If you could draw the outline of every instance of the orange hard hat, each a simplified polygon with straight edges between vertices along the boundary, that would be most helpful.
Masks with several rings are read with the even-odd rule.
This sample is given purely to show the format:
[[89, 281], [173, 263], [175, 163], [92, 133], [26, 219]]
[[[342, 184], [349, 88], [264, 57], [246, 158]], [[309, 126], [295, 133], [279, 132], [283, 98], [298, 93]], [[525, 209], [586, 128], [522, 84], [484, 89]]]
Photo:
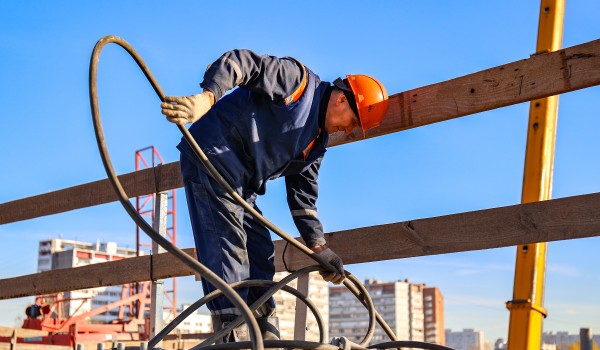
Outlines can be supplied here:
[[358, 116], [363, 132], [380, 125], [381, 121], [385, 115], [388, 108], [389, 101], [387, 91], [379, 81], [372, 77], [365, 75], [355, 74], [357, 75], [346, 75], [347, 81], [354, 95], [358, 109]]

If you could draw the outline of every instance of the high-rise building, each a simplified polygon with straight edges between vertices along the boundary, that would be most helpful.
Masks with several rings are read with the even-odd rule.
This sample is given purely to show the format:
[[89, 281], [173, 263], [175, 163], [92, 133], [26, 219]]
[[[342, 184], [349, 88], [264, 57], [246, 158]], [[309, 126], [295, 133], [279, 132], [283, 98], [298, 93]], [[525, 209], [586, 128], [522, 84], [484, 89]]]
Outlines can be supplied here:
[[[463, 331], [458, 331], [454, 332], [450, 329], [446, 329], [445, 332], [446, 342], [446, 346], [447, 346], [456, 350], [486, 350], [486, 343], [483, 331], [477, 331], [473, 329], [463, 329]], [[492, 347], [488, 345], [487, 347]]]
[[445, 345], [444, 305], [444, 300], [440, 290], [435, 287], [424, 287], [423, 290], [424, 312], [424, 333], [425, 331], [424, 340], [427, 342], [433, 343], [441, 345]]
[[[294, 339], [294, 335], [296, 308], [296, 304], [297, 298], [291, 294], [283, 291], [279, 291], [274, 295], [279, 321], [281, 339], [289, 340]], [[329, 313], [329, 292], [328, 283], [322, 279], [318, 272], [314, 272], [309, 275], [309, 281], [308, 298], [313, 302], [320, 313], [324, 323], [324, 327], [328, 327]], [[319, 331], [316, 320], [309, 308], [307, 315], [306, 335], [305, 340], [310, 341], [319, 341]], [[279, 281], [289, 274], [281, 271], [275, 275], [274, 280]], [[297, 280], [294, 280], [288, 285], [294, 288], [297, 288]]]
[[[399, 339], [406, 340], [424, 341], [424, 306], [423, 293], [424, 285], [411, 283], [407, 280], [392, 282], [379, 281], [372, 279], [365, 280], [365, 286], [369, 293], [377, 310]], [[343, 286], [330, 287], [330, 337], [339, 337], [344, 336], [354, 342], [361, 342], [367, 332], [369, 316], [367, 309], [360, 303], [354, 295]], [[389, 340], [387, 334], [377, 325], [370, 344], [380, 343]]]
[[[94, 243], [88, 243], [71, 240], [59, 239], [55, 239], [39, 241], [38, 262], [38, 272], [48, 271], [48, 270], [74, 267], [109, 261], [115, 261], [130, 257], [136, 256], [136, 250], [127, 248], [118, 247], [116, 243], [112, 242]], [[140, 255], [144, 255], [143, 251]]]
[[[99, 243], [87, 243], [71, 240], [53, 239], [39, 242], [38, 261], [38, 272], [59, 269], [77, 267], [92, 264], [119, 260], [136, 256], [136, 249], [122, 248], [113, 242]], [[120, 300], [122, 296], [123, 286], [109, 286], [103, 287], [65, 292], [64, 299], [70, 300], [62, 304], [62, 312], [66, 315], [76, 315], [84, 313], [101, 306]], [[91, 323], [105, 323], [118, 317], [118, 310], [111, 310], [102, 314], [94, 316], [87, 321]]]

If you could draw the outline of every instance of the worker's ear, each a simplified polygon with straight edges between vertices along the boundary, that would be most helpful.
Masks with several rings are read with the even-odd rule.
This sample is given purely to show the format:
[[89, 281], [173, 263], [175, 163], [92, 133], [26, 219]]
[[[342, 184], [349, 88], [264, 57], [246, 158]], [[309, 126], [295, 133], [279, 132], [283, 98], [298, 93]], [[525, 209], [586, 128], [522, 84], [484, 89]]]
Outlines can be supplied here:
[[338, 90], [338, 94], [336, 98], [336, 104], [339, 105], [346, 102], [348, 100], [343, 92]]

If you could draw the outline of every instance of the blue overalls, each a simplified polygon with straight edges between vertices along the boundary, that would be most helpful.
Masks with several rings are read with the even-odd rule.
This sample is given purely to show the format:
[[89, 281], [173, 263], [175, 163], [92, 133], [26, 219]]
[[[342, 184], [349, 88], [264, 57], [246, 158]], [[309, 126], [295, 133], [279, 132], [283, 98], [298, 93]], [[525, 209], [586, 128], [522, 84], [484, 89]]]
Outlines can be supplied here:
[[[285, 176], [288, 204], [297, 227], [308, 247], [325, 244], [322, 225], [316, 217], [317, 181], [318, 170], [327, 145], [328, 135], [319, 124], [323, 122], [325, 108], [321, 104], [326, 104], [331, 90], [329, 83], [321, 82], [318, 76], [297, 62], [295, 73], [301, 72], [306, 83], [301, 94], [293, 99], [275, 100], [266, 94], [241, 86], [219, 100], [208, 113], [190, 127], [190, 132], [213, 164], [236, 191], [260, 213], [255, 203], [257, 195], [265, 193], [267, 180]], [[268, 230], [248, 213], [208, 174], [184, 139], [178, 146], [181, 152], [181, 168], [198, 258], [200, 262], [209, 268], [228, 283], [250, 279], [272, 280], [274, 273], [274, 246]], [[239, 314], [231, 302], [222, 296], [207, 305], [213, 315]], [[265, 288], [250, 288], [237, 291], [247, 303], [251, 304], [263, 294]], [[275, 306], [272, 298], [259, 312], [259, 316], [267, 316]], [[214, 287], [202, 279], [204, 294], [214, 291]], [[254, 54], [237, 51], [237, 55]], [[248, 75], [256, 72], [241, 72]]]

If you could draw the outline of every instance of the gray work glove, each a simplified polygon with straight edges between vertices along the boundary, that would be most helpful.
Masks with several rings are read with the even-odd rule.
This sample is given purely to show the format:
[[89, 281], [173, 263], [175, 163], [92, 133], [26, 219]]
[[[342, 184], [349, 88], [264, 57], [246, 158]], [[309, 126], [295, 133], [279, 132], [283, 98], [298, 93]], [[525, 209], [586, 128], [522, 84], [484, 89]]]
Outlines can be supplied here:
[[166, 97], [165, 100], [161, 105], [162, 112], [170, 122], [181, 125], [188, 123], [193, 123], [198, 120], [211, 108], [214, 103], [214, 95], [209, 91], [205, 91], [196, 95], [181, 97]]
[[322, 258], [322, 259], [330, 263], [334, 267], [336, 271], [331, 271], [321, 268], [319, 272], [325, 281], [331, 282], [335, 284], [339, 284], [343, 282], [345, 278], [345, 275], [343, 266], [343, 262], [341, 258], [329, 248], [328, 248], [317, 254]]

